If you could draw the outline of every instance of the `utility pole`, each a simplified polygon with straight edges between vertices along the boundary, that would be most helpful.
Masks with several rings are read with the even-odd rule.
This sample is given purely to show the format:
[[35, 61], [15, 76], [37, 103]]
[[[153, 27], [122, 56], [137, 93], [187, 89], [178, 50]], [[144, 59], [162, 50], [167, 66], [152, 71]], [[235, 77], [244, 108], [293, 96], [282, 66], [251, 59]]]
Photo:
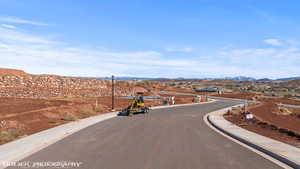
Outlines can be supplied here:
[[112, 110], [114, 110], [114, 105], [115, 107], [114, 103], [115, 105], [114, 93], [115, 95], [115, 87], [114, 82], [115, 78], [114, 80], [114, 75], [112, 75]]
[[244, 111], [247, 112], [247, 108], [248, 104], [247, 96], [245, 94], [244, 107]]

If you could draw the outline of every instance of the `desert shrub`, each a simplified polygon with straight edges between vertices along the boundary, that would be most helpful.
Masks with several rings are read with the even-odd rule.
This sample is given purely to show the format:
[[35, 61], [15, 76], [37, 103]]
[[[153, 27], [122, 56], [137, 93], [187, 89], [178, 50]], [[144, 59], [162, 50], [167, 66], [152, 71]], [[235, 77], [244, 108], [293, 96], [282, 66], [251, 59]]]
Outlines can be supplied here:
[[103, 107], [98, 105], [98, 106], [95, 107], [94, 111], [98, 113], [103, 111]]
[[20, 130], [16, 129], [9, 129], [6, 131], [1, 131], [0, 134], [0, 143], [3, 143], [15, 140], [16, 139], [22, 135], [22, 132]]
[[96, 114], [96, 110], [91, 109], [87, 108], [83, 108], [85, 109], [81, 109], [79, 112], [81, 115], [86, 116], [90, 116]]
[[243, 107], [233, 107], [232, 110], [232, 114], [234, 115], [238, 115], [242, 113], [243, 111]]
[[75, 121], [78, 119], [76, 117], [71, 114], [70, 114], [66, 112], [64, 115], [64, 118], [63, 116], [62, 120], [69, 121]]
[[282, 115], [289, 115], [293, 114], [291, 111], [284, 107], [279, 107], [279, 114]]

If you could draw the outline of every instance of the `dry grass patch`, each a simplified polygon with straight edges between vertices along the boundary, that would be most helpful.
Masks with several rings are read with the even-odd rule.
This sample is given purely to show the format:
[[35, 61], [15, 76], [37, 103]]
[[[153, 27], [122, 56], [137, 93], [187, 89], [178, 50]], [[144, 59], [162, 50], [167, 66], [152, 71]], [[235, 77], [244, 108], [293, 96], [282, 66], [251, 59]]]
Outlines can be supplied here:
[[278, 113], [277, 111], [276, 114], [283, 115], [291, 115], [294, 113], [292, 112], [287, 108], [283, 107], [282, 107], [277, 108], [279, 109]]
[[71, 114], [66, 112], [65, 114], [64, 112], [64, 115], [62, 119], [62, 120], [69, 121], [75, 121], [78, 119], [73, 115]]
[[98, 106], [95, 107], [94, 111], [98, 113], [103, 112], [104, 111], [103, 107], [102, 107], [98, 105]]
[[14, 140], [22, 136], [23, 134], [21, 130], [15, 129], [9, 129], [5, 131], [1, 131], [0, 134], [0, 144], [3, 144]]
[[99, 105], [94, 108], [84, 108], [79, 111], [79, 114], [84, 117], [87, 117], [95, 115], [98, 113], [102, 112], [105, 110], [100, 106]]
[[85, 117], [91, 116], [96, 114], [96, 111], [92, 109], [88, 108], [83, 108], [85, 109], [81, 109], [79, 112], [79, 114]]
[[232, 112], [233, 115], [238, 115], [242, 113], [243, 112], [243, 108], [241, 107], [233, 107], [231, 112]]

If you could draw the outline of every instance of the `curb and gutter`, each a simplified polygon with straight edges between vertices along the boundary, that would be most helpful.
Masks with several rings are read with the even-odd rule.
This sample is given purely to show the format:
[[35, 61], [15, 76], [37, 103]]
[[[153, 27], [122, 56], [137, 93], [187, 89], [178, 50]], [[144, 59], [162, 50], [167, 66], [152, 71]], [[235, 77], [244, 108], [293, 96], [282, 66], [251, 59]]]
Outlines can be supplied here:
[[112, 118], [117, 116], [117, 112], [108, 113], [95, 116], [68, 123], [52, 128], [45, 130], [23, 138], [21, 138], [12, 142], [7, 143], [0, 146], [0, 169], [6, 168], [5, 164], [12, 162], [18, 161], [56, 142], [80, 130], [102, 121]]
[[[246, 145], [267, 155], [290, 167], [295, 168], [300, 168], [300, 149], [290, 145], [281, 142], [255, 133], [242, 128], [235, 125], [226, 120], [223, 116], [226, 112], [233, 107], [229, 107], [224, 109], [209, 113], [204, 117], [205, 122], [206, 121], [215, 128], [223, 133], [228, 136]], [[274, 162], [272, 159], [268, 158], [270, 160]], [[237, 106], [242, 106], [242, 104]]]

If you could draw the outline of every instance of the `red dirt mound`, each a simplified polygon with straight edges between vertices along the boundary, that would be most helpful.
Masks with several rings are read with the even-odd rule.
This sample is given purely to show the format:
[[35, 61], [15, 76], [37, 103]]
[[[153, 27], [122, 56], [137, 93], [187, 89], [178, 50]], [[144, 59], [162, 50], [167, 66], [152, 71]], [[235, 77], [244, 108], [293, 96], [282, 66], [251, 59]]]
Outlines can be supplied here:
[[296, 136], [290, 135], [287, 133], [283, 132], [276, 127], [266, 124], [268, 123], [261, 122], [258, 120], [256, 118], [250, 121], [245, 119], [245, 117], [240, 114], [238, 115], [225, 116], [226, 119], [231, 122], [243, 128], [259, 134], [262, 135], [281, 141], [292, 145], [299, 146], [300, 146], [300, 141]]
[[14, 69], [0, 68], [0, 76], [10, 75], [19, 76], [28, 76], [30, 75], [25, 72], [21, 70]]
[[296, 105], [300, 105], [300, 101], [291, 99], [291, 98], [284, 97], [282, 98], [260, 98], [259, 101], [268, 102], [278, 103], [278, 104], [280, 103], [285, 104]]
[[278, 126], [276, 127], [287, 129], [295, 132], [299, 134], [300, 134], [300, 119], [289, 115], [282, 115], [274, 114], [279, 111], [277, 106], [276, 105], [276, 104], [269, 102], [265, 102], [267, 103], [263, 103], [259, 106], [256, 106], [252, 108], [249, 108], [250, 112], [251, 112], [260, 120]]

